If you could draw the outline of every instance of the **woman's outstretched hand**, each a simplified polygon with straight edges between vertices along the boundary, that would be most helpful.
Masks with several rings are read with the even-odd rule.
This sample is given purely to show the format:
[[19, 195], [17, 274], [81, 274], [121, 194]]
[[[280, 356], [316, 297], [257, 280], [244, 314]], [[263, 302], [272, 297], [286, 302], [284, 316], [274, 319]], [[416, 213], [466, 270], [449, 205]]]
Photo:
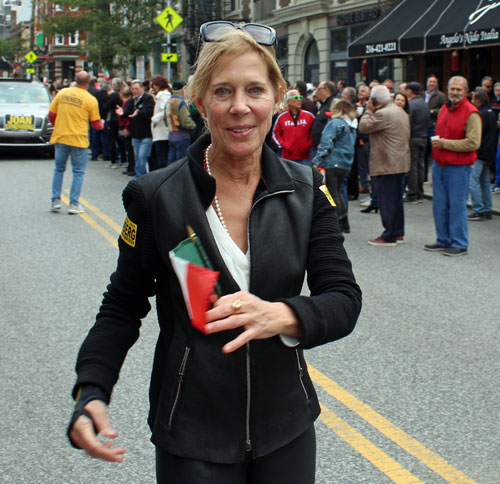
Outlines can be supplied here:
[[100, 436], [110, 439], [114, 439], [118, 435], [111, 425], [108, 416], [107, 407], [105, 403], [100, 400], [92, 400], [83, 408], [91, 415], [93, 422], [87, 417], [83, 415], [76, 420], [69, 434], [71, 439], [75, 445], [84, 450], [92, 457], [111, 462], [122, 462], [125, 449], [120, 447], [112, 448], [112, 441], [102, 442], [98, 439], [94, 429], [94, 424]]

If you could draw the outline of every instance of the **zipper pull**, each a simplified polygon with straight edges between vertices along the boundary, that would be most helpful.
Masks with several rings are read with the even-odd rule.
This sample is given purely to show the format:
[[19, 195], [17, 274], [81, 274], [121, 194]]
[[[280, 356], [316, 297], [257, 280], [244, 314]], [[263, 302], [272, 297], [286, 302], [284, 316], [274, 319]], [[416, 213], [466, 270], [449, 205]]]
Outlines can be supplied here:
[[245, 448], [246, 452], [250, 452], [252, 451], [252, 447], [251, 440], [246, 440], [245, 444]]

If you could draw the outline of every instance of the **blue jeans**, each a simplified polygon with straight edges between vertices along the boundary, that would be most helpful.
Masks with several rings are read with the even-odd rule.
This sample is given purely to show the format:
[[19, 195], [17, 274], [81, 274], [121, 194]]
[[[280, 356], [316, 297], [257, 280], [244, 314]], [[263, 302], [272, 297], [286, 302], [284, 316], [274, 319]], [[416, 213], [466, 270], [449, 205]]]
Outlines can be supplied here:
[[[495, 175], [494, 182], [496, 186], [500, 186], [500, 145], [499, 143], [497, 150], [495, 165]], [[499, 134], [499, 138], [498, 140], [500, 144], [500, 132]]]
[[109, 159], [109, 155], [107, 146], [107, 142], [106, 129], [97, 130], [90, 126], [90, 143], [91, 153], [92, 159], [97, 159], [98, 155], [103, 155], [103, 159]]
[[437, 238], [437, 244], [446, 247], [454, 247], [463, 249], [467, 249], [469, 241], [468, 234], [467, 203], [469, 192], [471, 168], [469, 165], [453, 165], [439, 166], [434, 160], [432, 173], [433, 193], [433, 210], [435, 226]]
[[312, 162], [310, 158], [302, 160], [293, 160], [296, 162], [304, 166], [310, 167], [312, 166]]
[[182, 158], [186, 156], [187, 150], [191, 143], [190, 138], [187, 138], [175, 141], [169, 140], [168, 165], [169, 165], [175, 161]]
[[152, 147], [152, 138], [146, 138], [142, 139], [132, 138], [132, 142], [134, 151], [135, 159], [135, 174], [134, 179], [135, 179], [147, 173], [147, 166], [148, 158], [150, 155]]
[[88, 159], [88, 149], [76, 147], [59, 143], [55, 143], [55, 166], [52, 187], [52, 196], [51, 200], [60, 199], [63, 180], [63, 176], [65, 171], [68, 158], [71, 154], [71, 162], [73, 175], [73, 179], [70, 192], [70, 205], [78, 205]]
[[490, 186], [490, 173], [489, 164], [486, 162], [478, 159], [474, 164], [472, 170], [470, 182], [470, 191], [472, 204], [472, 209], [474, 212], [481, 213], [490, 212], [492, 209], [492, 198]]

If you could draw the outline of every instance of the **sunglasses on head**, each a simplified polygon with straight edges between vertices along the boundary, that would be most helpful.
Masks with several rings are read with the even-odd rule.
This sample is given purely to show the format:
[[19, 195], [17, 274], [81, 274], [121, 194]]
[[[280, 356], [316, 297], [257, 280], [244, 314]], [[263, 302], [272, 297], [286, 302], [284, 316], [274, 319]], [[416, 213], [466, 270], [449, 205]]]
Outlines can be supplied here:
[[288, 99], [289, 100], [295, 99], [300, 100], [304, 99], [302, 95], [296, 95], [294, 96], [289, 96]]
[[200, 28], [200, 33], [201, 37], [204, 42], [217, 42], [221, 40], [223, 36], [229, 32], [236, 30], [242, 30], [250, 34], [255, 40], [259, 44], [267, 46], [272, 46], [276, 40], [276, 32], [273, 28], [260, 24], [253, 23], [241, 24], [237, 24], [227, 21], [213, 21], [202, 24]]

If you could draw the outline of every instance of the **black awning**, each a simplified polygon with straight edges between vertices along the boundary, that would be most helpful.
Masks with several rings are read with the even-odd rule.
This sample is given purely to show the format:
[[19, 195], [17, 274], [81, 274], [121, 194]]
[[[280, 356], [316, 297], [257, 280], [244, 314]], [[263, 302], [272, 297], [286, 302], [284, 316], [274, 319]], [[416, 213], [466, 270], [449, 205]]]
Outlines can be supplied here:
[[452, 4], [436, 22], [432, 29], [426, 33], [425, 44], [425, 51], [478, 47], [496, 44], [500, 45], [500, 1], [484, 0], [453, 0]]
[[399, 39], [408, 29], [412, 27], [416, 20], [421, 18], [429, 7], [439, 0], [402, 0], [397, 3], [376, 23], [348, 46], [348, 57], [368, 57], [380, 55], [399, 54]]
[[351, 44], [348, 49], [349, 57], [369, 57], [377, 55], [391, 55], [463, 48], [469, 48], [496, 44], [500, 45], [500, 1], [490, 0], [420, 0], [417, 5], [415, 0], [402, 0], [397, 4], [381, 19]]

